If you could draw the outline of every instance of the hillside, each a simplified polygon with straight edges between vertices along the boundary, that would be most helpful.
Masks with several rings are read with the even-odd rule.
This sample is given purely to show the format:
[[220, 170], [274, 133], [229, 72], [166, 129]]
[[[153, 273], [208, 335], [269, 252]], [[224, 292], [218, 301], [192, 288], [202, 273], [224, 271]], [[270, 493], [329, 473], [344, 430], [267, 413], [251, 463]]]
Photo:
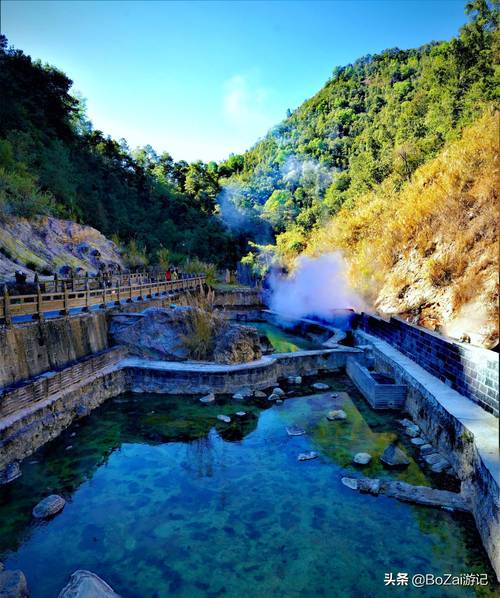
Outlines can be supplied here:
[[351, 206], [355, 199], [391, 177], [395, 186], [400, 187], [420, 165], [437, 155], [446, 142], [458, 138], [463, 127], [474, 121], [497, 96], [494, 65], [498, 56], [497, 12], [484, 0], [476, 0], [467, 7], [471, 19], [454, 39], [409, 50], [389, 49], [377, 55], [364, 57], [349, 65], [335, 69], [331, 78], [317, 94], [303, 104], [242, 157], [241, 171], [227, 180], [234, 204], [247, 213], [255, 213], [277, 232], [294, 230], [294, 244], [299, 248], [303, 237], [324, 219], [335, 214], [346, 203]]
[[411, 321], [459, 338], [465, 334], [475, 343], [491, 347], [498, 343], [498, 232], [499, 225], [498, 190], [500, 186], [498, 155], [498, 114], [486, 115], [473, 125], [465, 129], [461, 139], [447, 145], [437, 157], [416, 170], [410, 181], [397, 192], [390, 181], [360, 198], [353, 209], [344, 208], [330, 221], [311, 235], [306, 250], [306, 254], [317, 255], [336, 249], [342, 250], [350, 265], [350, 280], [354, 288], [382, 313], [403, 315]]
[[88, 272], [92, 275], [99, 273], [100, 269], [109, 269], [124, 268], [121, 252], [117, 246], [94, 228], [80, 225], [71, 221], [62, 220], [51, 217], [39, 217], [30, 221], [20, 218], [10, 219], [8, 225], [3, 225], [0, 229], [0, 282], [12, 281], [16, 269], [28, 274], [28, 282], [32, 282], [35, 272], [42, 276], [57, 274], [61, 277], [68, 277], [70, 267], [77, 274]]

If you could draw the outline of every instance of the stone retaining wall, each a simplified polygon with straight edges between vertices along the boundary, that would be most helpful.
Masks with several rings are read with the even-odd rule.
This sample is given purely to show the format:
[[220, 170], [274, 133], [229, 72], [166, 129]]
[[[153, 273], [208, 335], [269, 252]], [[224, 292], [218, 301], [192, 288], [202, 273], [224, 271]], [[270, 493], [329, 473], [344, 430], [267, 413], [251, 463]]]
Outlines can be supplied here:
[[499, 354], [492, 351], [452, 340], [421, 327], [415, 326], [395, 317], [385, 320], [377, 316], [362, 313], [357, 323], [357, 328], [386, 341], [417, 363], [427, 371], [463, 395], [469, 398], [497, 417], [499, 416]]
[[358, 330], [355, 334], [358, 344], [370, 347], [374, 366], [376, 370], [394, 377], [397, 382], [408, 386], [405, 409], [436, 449], [448, 459], [462, 483], [462, 489], [470, 498], [474, 518], [485, 548], [500, 580], [500, 460], [498, 446], [498, 419], [428, 373], [420, 366], [385, 342]]

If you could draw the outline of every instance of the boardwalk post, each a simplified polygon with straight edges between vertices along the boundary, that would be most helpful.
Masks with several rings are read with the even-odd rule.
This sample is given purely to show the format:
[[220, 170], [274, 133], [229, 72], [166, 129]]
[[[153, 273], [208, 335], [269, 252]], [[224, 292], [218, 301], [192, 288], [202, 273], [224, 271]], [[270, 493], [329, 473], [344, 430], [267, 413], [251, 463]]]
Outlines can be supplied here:
[[120, 280], [119, 278], [117, 284], [116, 288], [116, 292], [117, 296], [115, 301], [115, 305], [120, 305]]
[[44, 319], [43, 310], [43, 297], [41, 292], [41, 288], [39, 284], [37, 284], [37, 310], [36, 317], [40, 320]]
[[10, 311], [10, 299], [7, 286], [5, 283], [3, 292], [4, 306], [4, 321], [7, 326], [11, 324], [12, 322]]
[[58, 293], [58, 276], [57, 272], [55, 273], [54, 274], [54, 292]]
[[68, 315], [69, 312], [68, 307], [68, 293], [66, 283], [64, 280], [61, 283], [61, 288], [63, 296], [63, 308], [60, 312], [60, 315]]
[[90, 299], [89, 294], [90, 296], [90, 290], [88, 277], [87, 276], [84, 282], [85, 301], [85, 305], [82, 309], [83, 312], [89, 312]]

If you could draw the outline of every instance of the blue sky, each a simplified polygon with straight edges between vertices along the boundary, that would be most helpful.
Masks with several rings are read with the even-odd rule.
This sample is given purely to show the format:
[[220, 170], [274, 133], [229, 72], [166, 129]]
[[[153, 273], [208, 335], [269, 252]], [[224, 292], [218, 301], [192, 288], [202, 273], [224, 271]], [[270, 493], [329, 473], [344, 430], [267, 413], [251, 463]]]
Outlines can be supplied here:
[[59, 67], [73, 79], [75, 88], [87, 99], [88, 114], [95, 127], [116, 138], [125, 137], [132, 148], [149, 143], [158, 151], [168, 150], [176, 160], [219, 160], [248, 148], [272, 126], [284, 118], [287, 108], [293, 109], [321, 88], [336, 65], [346, 64], [367, 53], [375, 53], [389, 47], [411, 48], [433, 40], [450, 39], [465, 21], [464, 0], [357, 0], [326, 2], [268, 2], [56, 1], [2, 0], [1, 29], [12, 44], [34, 57]]

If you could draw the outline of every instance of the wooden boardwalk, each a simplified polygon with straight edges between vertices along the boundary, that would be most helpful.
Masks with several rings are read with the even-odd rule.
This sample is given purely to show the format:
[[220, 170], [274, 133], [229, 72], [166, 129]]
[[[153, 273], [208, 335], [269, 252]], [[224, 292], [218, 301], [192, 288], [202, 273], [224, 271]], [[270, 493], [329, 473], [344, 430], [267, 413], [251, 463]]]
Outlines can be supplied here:
[[9, 325], [14, 317], [29, 316], [33, 319], [42, 319], [48, 312], [57, 312], [61, 315], [67, 315], [71, 309], [81, 309], [88, 312], [94, 305], [104, 308], [114, 304], [118, 305], [124, 301], [131, 302], [135, 299], [148, 299], [161, 296], [173, 291], [191, 291], [200, 288], [205, 279], [205, 275], [190, 275], [189, 277], [168, 281], [164, 281], [140, 282], [135, 285], [133, 277], [129, 286], [121, 286], [119, 282], [114, 286], [95, 289], [69, 290], [64, 283], [58, 292], [41, 292], [40, 287], [37, 293], [25, 295], [9, 295], [5, 286], [3, 295], [0, 299], [0, 321]]

